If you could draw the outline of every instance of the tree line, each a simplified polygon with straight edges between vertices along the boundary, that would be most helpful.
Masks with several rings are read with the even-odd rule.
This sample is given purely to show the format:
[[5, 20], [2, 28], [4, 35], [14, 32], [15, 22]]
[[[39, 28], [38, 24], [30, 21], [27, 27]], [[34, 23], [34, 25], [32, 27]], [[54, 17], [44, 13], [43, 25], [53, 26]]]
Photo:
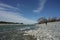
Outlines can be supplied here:
[[51, 22], [53, 22], [60, 21], [60, 18], [52, 17], [54, 18], [47, 18], [47, 19], [44, 17], [42, 17], [38, 19], [38, 24], [46, 23]]

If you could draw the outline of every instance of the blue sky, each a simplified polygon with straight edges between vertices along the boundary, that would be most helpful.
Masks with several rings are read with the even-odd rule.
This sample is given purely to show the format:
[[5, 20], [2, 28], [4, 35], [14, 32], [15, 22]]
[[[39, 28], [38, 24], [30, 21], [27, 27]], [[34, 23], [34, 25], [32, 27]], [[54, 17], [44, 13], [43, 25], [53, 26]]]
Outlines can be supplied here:
[[0, 21], [7, 21], [16, 22], [20, 22], [21, 24], [21, 22], [29, 24], [30, 23], [36, 23], [38, 18], [43, 17], [49, 18], [50, 17], [58, 17], [59, 19], [60, 15], [60, 0], [0, 0]]

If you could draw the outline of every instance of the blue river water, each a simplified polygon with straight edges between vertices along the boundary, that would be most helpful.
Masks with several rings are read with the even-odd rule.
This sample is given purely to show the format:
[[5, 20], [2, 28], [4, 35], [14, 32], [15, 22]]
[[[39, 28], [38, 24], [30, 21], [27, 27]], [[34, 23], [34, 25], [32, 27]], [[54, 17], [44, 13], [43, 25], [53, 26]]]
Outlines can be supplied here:
[[0, 32], [4, 31], [8, 31], [17, 30], [23, 31], [34, 30], [35, 30], [39, 28], [34, 25], [33, 26], [31, 25], [0, 25]]

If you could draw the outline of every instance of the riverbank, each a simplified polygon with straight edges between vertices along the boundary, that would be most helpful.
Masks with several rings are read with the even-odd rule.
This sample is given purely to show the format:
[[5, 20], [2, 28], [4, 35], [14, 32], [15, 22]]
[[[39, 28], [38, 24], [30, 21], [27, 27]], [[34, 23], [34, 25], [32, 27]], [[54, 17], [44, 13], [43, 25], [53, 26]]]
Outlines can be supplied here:
[[27, 32], [29, 35], [34, 35], [37, 39], [38, 40], [60, 40], [60, 22], [50, 22], [52, 23], [47, 23], [47, 25], [45, 24], [37, 24], [36, 26], [40, 27], [38, 28], [40, 29], [35, 30], [31, 30]]
[[21, 24], [0, 24], [1, 25], [23, 25]]

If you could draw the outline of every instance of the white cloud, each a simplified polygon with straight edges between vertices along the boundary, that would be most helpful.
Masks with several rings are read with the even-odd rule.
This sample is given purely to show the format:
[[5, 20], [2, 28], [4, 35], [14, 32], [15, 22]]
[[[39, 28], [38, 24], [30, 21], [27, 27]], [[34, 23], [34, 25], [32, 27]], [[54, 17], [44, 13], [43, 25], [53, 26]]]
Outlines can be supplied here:
[[[13, 22], [17, 22], [21, 23], [28, 24], [36, 23], [36, 21], [31, 20], [22, 16], [21, 14], [20, 16], [18, 12], [10, 11], [6, 11], [6, 9], [10, 10], [8, 8], [17, 9], [14, 7], [10, 6], [6, 4], [0, 4], [0, 21], [6, 21]], [[6, 6], [7, 8], [5, 8]], [[4, 7], [1, 7], [2, 6]]]
[[[22, 11], [18, 8], [14, 7], [13, 6], [2, 3], [0, 3], [0, 7], [4, 8], [6, 8], [2, 10], [8, 10], [9, 10], [21, 12]], [[7, 9], [7, 8], [8, 8], [9, 9]]]
[[0, 7], [0, 10], [4, 10], [5, 8]]
[[39, 0], [39, 5], [37, 9], [35, 10], [33, 10], [33, 12], [37, 12], [40, 13], [42, 11], [47, 0]]
[[6, 4], [0, 3], [1, 8], [2, 7], [6, 7], [8, 8], [19, 9]]

